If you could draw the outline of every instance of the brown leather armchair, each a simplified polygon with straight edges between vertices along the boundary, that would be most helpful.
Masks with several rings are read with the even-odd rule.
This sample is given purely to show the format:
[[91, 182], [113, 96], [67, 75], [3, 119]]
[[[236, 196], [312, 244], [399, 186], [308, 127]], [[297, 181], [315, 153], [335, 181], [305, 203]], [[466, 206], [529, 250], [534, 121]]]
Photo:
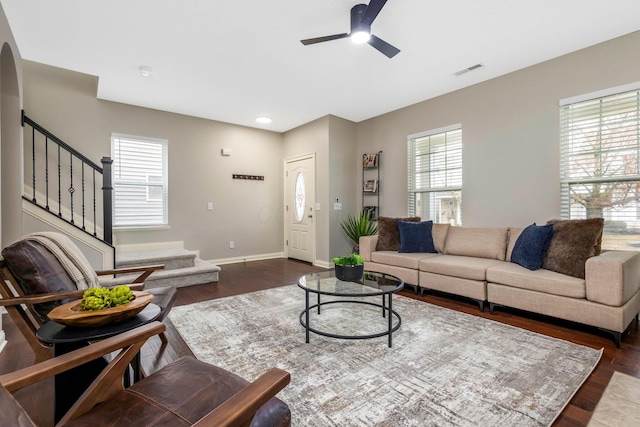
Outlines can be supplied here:
[[179, 426], [244, 426], [261, 427], [290, 426], [291, 414], [288, 406], [274, 396], [290, 382], [290, 374], [277, 368], [271, 369], [251, 383], [225, 370], [189, 357], [184, 357], [166, 366], [128, 388], [123, 388], [122, 376], [126, 367], [148, 338], [165, 330], [165, 325], [159, 322], [149, 324], [69, 353], [0, 377], [0, 425], [36, 426], [11, 394], [18, 390], [112, 352], [122, 349], [60, 421], [57, 426], [147, 426], [156, 425]]
[[[36, 332], [48, 319], [46, 314], [58, 304], [81, 298], [84, 291], [78, 289], [56, 257], [42, 245], [35, 241], [21, 240], [3, 249], [0, 264], [0, 306], [4, 306], [13, 321], [20, 330], [35, 353], [35, 363], [51, 358], [54, 355], [50, 346], [38, 340]], [[144, 289], [154, 295], [153, 303], [161, 308], [160, 320], [164, 319], [173, 305], [177, 295], [174, 286]], [[108, 275], [134, 273], [141, 273], [132, 282], [132, 289], [142, 289], [146, 278], [155, 271], [164, 268], [160, 265], [116, 270], [96, 271], [97, 275]], [[159, 336], [164, 343], [166, 339], [164, 333]], [[25, 311], [23, 304], [27, 307]]]

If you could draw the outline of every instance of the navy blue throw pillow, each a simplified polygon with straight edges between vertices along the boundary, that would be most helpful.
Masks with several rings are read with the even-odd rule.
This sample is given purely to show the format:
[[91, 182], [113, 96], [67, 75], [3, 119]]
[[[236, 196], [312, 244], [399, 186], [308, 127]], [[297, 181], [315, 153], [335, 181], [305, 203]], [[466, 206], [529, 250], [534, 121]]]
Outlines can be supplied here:
[[400, 244], [399, 253], [437, 253], [433, 242], [432, 231], [433, 221], [415, 222], [401, 221], [397, 221], [400, 238]]
[[548, 224], [543, 226], [539, 226], [532, 224], [524, 229], [516, 241], [511, 256], [511, 261], [520, 265], [530, 270], [536, 270], [541, 268], [550, 245], [553, 234], [553, 224]]

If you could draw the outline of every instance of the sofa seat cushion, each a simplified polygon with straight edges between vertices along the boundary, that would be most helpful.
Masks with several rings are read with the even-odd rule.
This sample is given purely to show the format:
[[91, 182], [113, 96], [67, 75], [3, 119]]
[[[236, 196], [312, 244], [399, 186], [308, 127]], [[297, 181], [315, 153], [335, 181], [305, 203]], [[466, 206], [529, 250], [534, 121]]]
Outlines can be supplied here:
[[494, 259], [449, 255], [440, 255], [435, 257], [424, 258], [419, 261], [419, 270], [432, 273], [461, 278], [482, 281], [486, 280], [486, 269], [494, 265], [499, 264], [502, 262]]
[[408, 268], [418, 270], [419, 261], [424, 258], [428, 258], [436, 256], [438, 254], [430, 253], [401, 253], [394, 251], [376, 251], [371, 254], [371, 261], [375, 262], [375, 263], [391, 265], [399, 267]]
[[561, 296], [573, 298], [586, 298], [586, 289], [585, 280], [543, 269], [532, 271], [514, 263], [504, 262], [497, 265], [491, 266], [487, 271], [487, 281], [504, 285]]

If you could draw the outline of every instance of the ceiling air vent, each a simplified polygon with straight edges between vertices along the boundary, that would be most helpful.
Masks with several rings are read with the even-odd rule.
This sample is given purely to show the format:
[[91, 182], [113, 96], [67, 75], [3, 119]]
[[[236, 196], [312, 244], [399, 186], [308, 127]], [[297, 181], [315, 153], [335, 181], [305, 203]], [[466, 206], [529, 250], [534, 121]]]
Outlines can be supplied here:
[[466, 68], [454, 73], [455, 76], [459, 76], [469, 72], [477, 69], [483, 67], [483, 64], [476, 64]]

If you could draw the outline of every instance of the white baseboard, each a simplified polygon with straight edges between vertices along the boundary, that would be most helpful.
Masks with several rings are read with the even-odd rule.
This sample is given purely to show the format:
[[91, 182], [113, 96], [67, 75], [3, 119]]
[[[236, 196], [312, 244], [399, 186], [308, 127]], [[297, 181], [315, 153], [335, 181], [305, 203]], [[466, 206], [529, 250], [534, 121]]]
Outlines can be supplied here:
[[[207, 262], [217, 265], [220, 265], [253, 261], [267, 260], [268, 259], [285, 258], [284, 252], [280, 252], [276, 253], [271, 253], [255, 255], [244, 256], [211, 260], [207, 260]], [[324, 261], [320, 261], [316, 260], [316, 261], [313, 265], [324, 268], [331, 268], [334, 264]]]
[[283, 252], [278, 252], [280, 253], [276, 253], [253, 255], [242, 256], [230, 258], [226, 258], [211, 260], [206, 260], [212, 264], [219, 265], [237, 263], [245, 262], [250, 261], [256, 261], [270, 259], [281, 258], [285, 257]]
[[317, 261], [313, 264], [316, 266], [324, 268], [331, 268], [333, 267], [333, 263], [331, 262], [316, 260]]

